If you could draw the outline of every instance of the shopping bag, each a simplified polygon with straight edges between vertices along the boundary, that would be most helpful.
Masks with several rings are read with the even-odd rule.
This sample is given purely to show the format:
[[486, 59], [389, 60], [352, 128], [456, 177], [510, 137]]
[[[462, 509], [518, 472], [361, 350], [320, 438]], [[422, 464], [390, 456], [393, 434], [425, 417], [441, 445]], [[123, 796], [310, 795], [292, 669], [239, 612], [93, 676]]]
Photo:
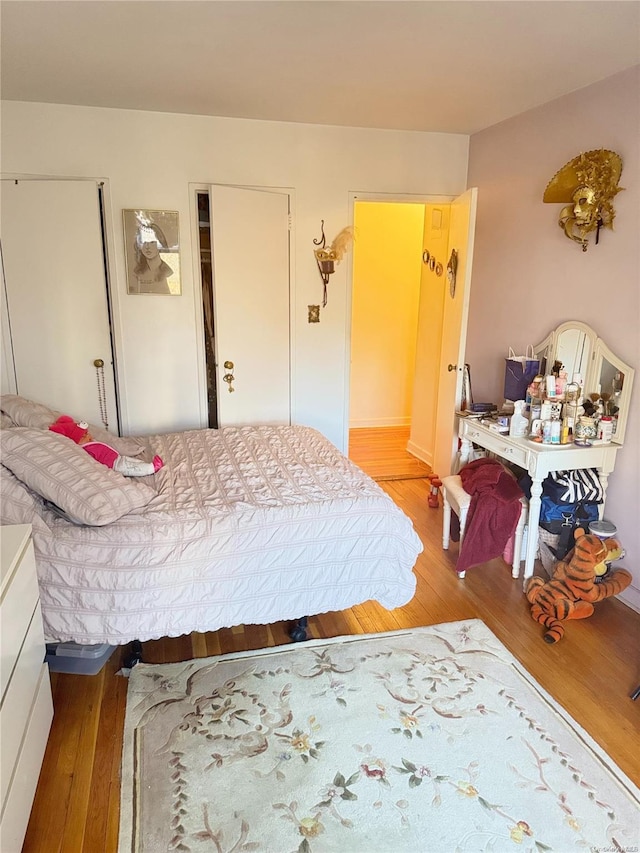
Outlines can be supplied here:
[[526, 399], [526, 391], [528, 386], [540, 370], [540, 360], [534, 357], [533, 347], [529, 346], [525, 355], [521, 356], [516, 356], [512, 348], [509, 348], [509, 354], [505, 361], [504, 399], [512, 401]]

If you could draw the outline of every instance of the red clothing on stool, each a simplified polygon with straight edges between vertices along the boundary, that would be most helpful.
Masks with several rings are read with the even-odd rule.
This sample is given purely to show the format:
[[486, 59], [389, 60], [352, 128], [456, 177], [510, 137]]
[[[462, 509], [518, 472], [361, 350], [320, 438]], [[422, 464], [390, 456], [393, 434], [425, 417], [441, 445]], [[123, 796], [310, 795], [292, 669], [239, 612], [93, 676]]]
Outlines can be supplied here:
[[458, 573], [502, 555], [509, 540], [514, 533], [520, 517], [522, 507], [520, 502], [523, 492], [512, 474], [497, 460], [483, 457], [464, 466], [459, 472], [464, 490], [471, 496], [463, 540], [456, 568]]

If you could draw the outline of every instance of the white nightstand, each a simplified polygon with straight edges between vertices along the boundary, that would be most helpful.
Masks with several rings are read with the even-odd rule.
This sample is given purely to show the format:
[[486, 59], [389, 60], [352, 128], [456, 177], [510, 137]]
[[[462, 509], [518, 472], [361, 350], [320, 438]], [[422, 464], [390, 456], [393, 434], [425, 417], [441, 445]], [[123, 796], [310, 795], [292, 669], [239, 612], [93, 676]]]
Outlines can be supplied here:
[[0, 850], [4, 853], [19, 853], [22, 847], [53, 716], [53, 709], [48, 667], [44, 661], [45, 649], [34, 552], [30, 525], [12, 525], [0, 527], [0, 602], [1, 648], [0, 683], [1, 687], [0, 732], [2, 747], [0, 758], [1, 815], [0, 822]]

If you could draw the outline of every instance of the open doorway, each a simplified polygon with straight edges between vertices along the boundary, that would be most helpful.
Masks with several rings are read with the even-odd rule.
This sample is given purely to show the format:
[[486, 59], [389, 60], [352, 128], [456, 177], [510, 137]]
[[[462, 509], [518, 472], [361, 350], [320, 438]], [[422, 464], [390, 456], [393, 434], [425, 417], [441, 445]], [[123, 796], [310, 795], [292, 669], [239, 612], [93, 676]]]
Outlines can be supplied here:
[[376, 480], [427, 477], [432, 471], [435, 437], [449, 236], [450, 203], [437, 201], [386, 201], [354, 199], [354, 223], [357, 235], [353, 255], [349, 416], [349, 456]]

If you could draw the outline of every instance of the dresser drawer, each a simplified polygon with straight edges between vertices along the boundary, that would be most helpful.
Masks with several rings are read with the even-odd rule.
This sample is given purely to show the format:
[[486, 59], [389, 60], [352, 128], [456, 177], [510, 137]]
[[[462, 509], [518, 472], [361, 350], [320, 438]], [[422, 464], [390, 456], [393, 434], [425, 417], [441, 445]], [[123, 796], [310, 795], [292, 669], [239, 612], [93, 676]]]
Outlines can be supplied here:
[[[4, 803], [11, 779], [15, 774], [14, 768], [20, 748], [26, 721], [32, 708], [41, 677], [45, 650], [41, 615], [39, 605], [35, 610], [26, 636], [3, 700], [0, 718], [0, 740], [2, 744], [0, 755], [0, 787], [1, 791], [0, 802]], [[47, 686], [50, 692], [48, 665], [45, 664]]]
[[3, 810], [0, 828], [0, 850], [4, 853], [18, 853], [22, 848], [47, 742], [53, 714], [53, 709], [49, 677], [48, 666], [43, 663], [39, 673], [39, 680], [33, 704], [30, 709], [30, 716], [22, 718], [21, 725], [26, 727], [21, 743], [14, 773]]
[[480, 429], [471, 425], [465, 424], [462, 433], [462, 437], [472, 442], [476, 442], [489, 451], [495, 453], [506, 461], [510, 461], [522, 467], [526, 468], [529, 454], [527, 449], [519, 445], [517, 441], [509, 440], [501, 434], [487, 429]]
[[1, 651], [0, 674], [1, 696], [3, 697], [16, 663], [26, 633], [39, 600], [39, 591], [37, 579], [35, 557], [32, 541], [29, 537], [14, 561], [11, 573], [3, 587], [1, 606], [1, 620], [0, 635]]

